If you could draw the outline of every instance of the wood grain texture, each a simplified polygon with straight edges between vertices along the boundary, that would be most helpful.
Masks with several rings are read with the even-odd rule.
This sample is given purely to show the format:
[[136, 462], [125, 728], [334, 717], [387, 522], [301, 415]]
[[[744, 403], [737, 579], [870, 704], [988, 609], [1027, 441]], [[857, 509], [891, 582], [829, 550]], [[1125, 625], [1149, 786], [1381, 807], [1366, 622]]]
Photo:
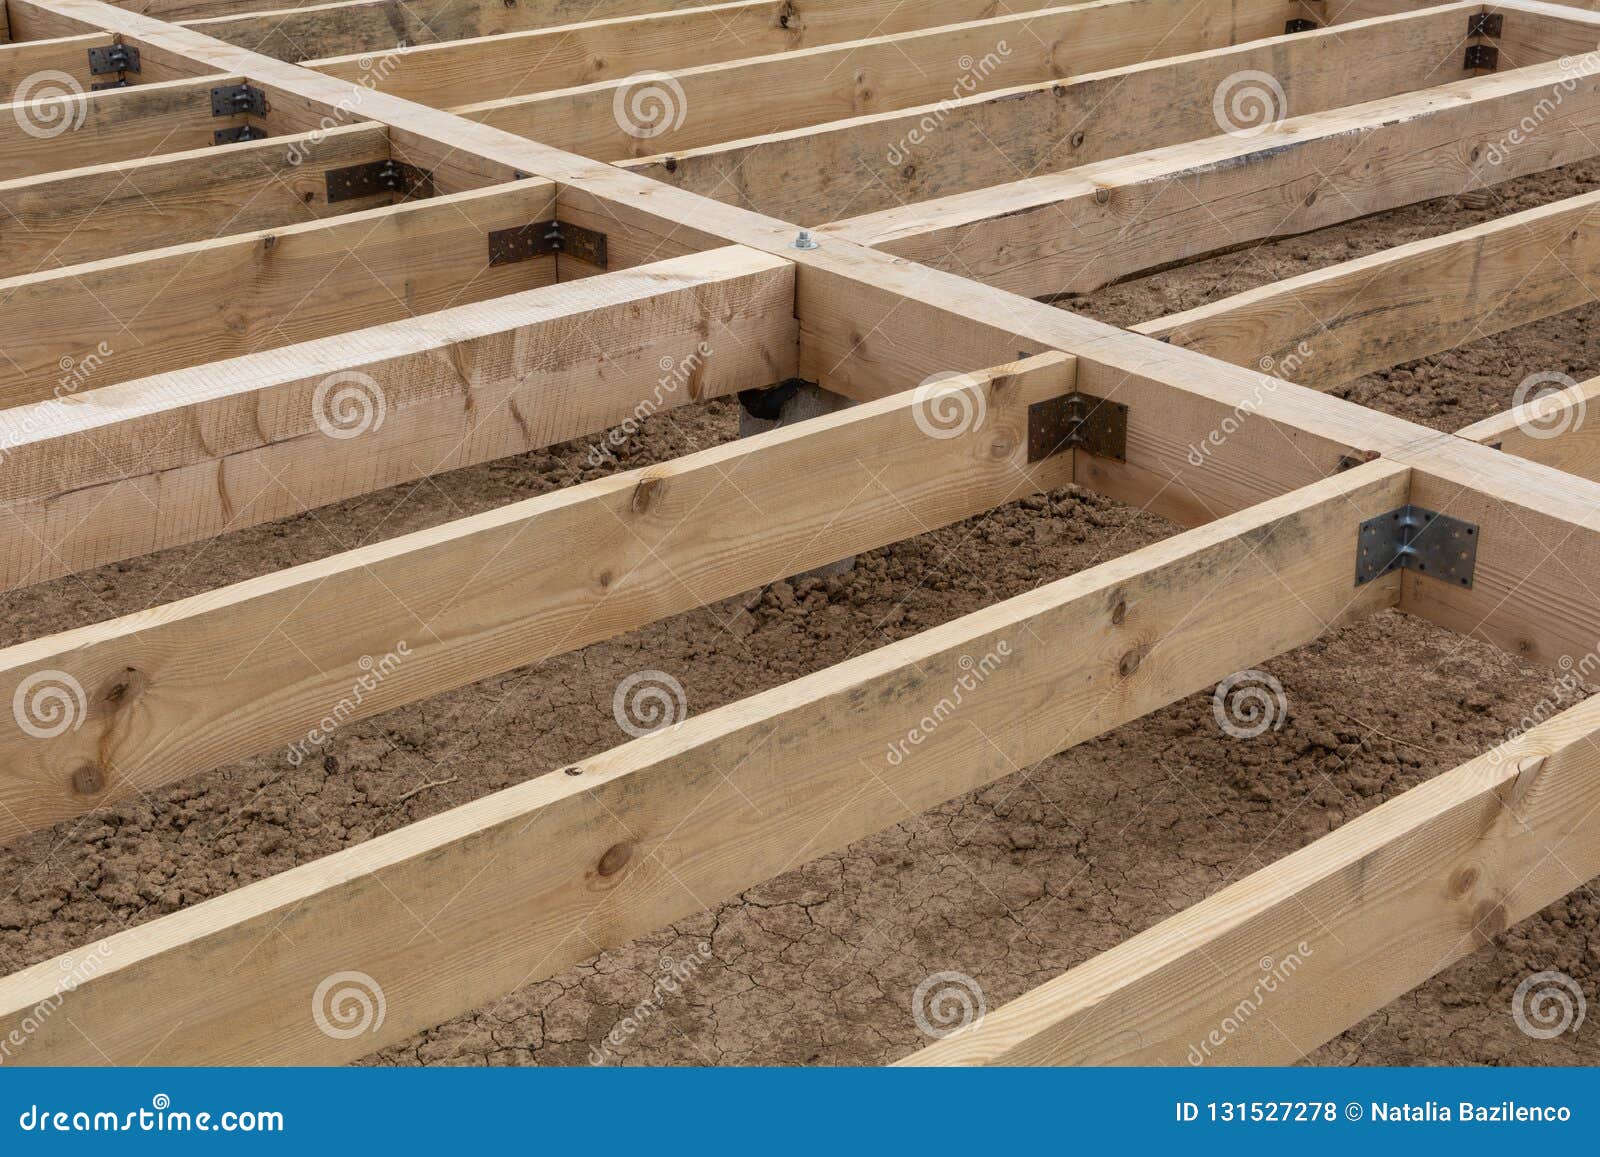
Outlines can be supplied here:
[[[487, 233], [553, 218], [554, 190], [547, 182], [525, 181], [487, 190], [421, 200], [365, 212], [0, 280], [0, 318], [11, 328], [0, 370], [0, 404], [37, 402], [65, 392], [74, 392], [304, 341], [551, 283], [556, 279], [553, 256], [491, 267]], [[92, 352], [98, 355], [91, 371], [81, 369]]]
[[[254, 1063], [331, 1062], [352, 1059], [537, 980], [608, 945], [618, 944], [1022, 768], [1394, 601], [1392, 578], [1352, 592], [1348, 562], [1359, 518], [1391, 507], [1406, 491], [1405, 469], [1375, 465], [1129, 555], [784, 686], [702, 715], [554, 774], [544, 776], [0, 980], [0, 1029], [12, 1026], [90, 953], [104, 962], [72, 995], [72, 1018], [50, 1017], [27, 1044], [33, 1063], [178, 1062]], [[309, 1005], [316, 986], [333, 971], [364, 971], [385, 990], [387, 1014], [379, 1032], [336, 1041], [316, 1028]], [[962, 689], [956, 720], [910, 746], [906, 737], [953, 688]], [[203, 991], [178, 979], [198, 974], [214, 978]], [[903, 402], [861, 407], [881, 417]]]
[[1266, 285], [1132, 328], [1136, 331], [1240, 365], [1268, 364], [1285, 378], [1325, 390], [1372, 372], [1460, 346], [1600, 299], [1600, 194], [1585, 194]]
[[987, 1014], [981, 1024], [913, 1053], [904, 1064], [1281, 1065], [1300, 1062], [1323, 1043], [1600, 873], [1600, 708], [1593, 699], [1396, 798], [1175, 916]]
[[[971, 95], [957, 89], [936, 104], [790, 130], [625, 162], [625, 166], [651, 178], [769, 215], [813, 225], [986, 187], [998, 181], [1032, 176], [1216, 135], [1221, 131], [1214, 99], [1251, 91], [1246, 73], [1269, 73], [1285, 95], [1278, 108], [1299, 116], [1462, 78], [1462, 27], [1479, 4], [1452, 4], [1435, 10], [1181, 55], [1161, 48], [1158, 59], [1104, 72], [1076, 72], [1069, 78]], [[1350, 59], [1360, 59], [1363, 67], [1351, 72]]]
[[[269, 352], [84, 392], [68, 400], [0, 410], [0, 587], [8, 589], [260, 523], [383, 487], [591, 434], [665, 410], [794, 377], [797, 348], [792, 266], [748, 249], [724, 250], [517, 294]], [[342, 390], [354, 407], [363, 388], [374, 408], [375, 423], [357, 437], [337, 438], [324, 433], [320, 419], [342, 434], [356, 425], [336, 422]]]
[[1593, 481], [1600, 481], [1600, 377], [1561, 388], [1558, 381], [1545, 383], [1543, 390], [1530, 390], [1529, 396], [1515, 408], [1457, 431], [1459, 437]]
[[66, 173], [0, 181], [0, 278], [241, 233], [290, 225], [388, 205], [397, 199], [392, 192], [329, 204], [325, 171], [389, 158], [388, 132], [381, 126], [352, 125], [313, 135], [304, 134], [93, 166]]
[[[88, 706], [79, 728], [42, 742], [17, 727], [0, 729], [0, 838], [48, 824], [239, 757], [305, 740], [334, 711], [345, 722], [577, 648], [853, 554], [907, 538], [1071, 479], [1071, 454], [1027, 466], [1027, 405], [1071, 391], [1072, 359], [1051, 355], [1021, 370], [989, 375], [969, 389], [984, 396], [986, 421], [945, 440], [928, 436], [920, 398], [903, 397], [574, 487], [106, 623], [0, 650], [0, 689], [8, 698], [40, 671], [64, 672], [85, 690]], [[353, 705], [340, 702], [368, 659], [402, 651], [409, 646], [407, 661]]]
[[[1467, 79], [1416, 93], [1292, 119], [1251, 139], [1223, 136], [862, 217], [829, 228], [827, 232], [1030, 296], [1091, 291], [1117, 279], [1247, 242], [1298, 233], [1434, 197], [1458, 193], [1588, 158], [1600, 140], [1600, 55]], [[1539, 121], [1531, 131], [1522, 129], [1524, 117]]]

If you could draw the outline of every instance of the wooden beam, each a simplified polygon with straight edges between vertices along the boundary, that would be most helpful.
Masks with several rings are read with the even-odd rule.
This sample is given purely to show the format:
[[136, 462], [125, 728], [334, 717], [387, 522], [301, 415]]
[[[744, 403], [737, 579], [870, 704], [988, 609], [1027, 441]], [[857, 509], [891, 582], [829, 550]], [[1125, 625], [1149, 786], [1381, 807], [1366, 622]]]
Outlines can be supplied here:
[[916, 1065], [1185, 1065], [1284, 1065], [1301, 1061], [1322, 1044], [1600, 873], [1600, 702], [1591, 699], [1530, 730], [1493, 751], [1409, 790], [1289, 856], [986, 1015], [981, 1023], [922, 1049], [901, 1063]]
[[[554, 256], [491, 266], [488, 233], [553, 219], [554, 187], [532, 180], [491, 189], [415, 201], [354, 214], [0, 280], [0, 317], [8, 335], [0, 362], [0, 405], [15, 405], [59, 396], [64, 371], [72, 375], [72, 390], [111, 384], [348, 331], [554, 282]], [[90, 373], [67, 370], [96, 350], [102, 350]]]
[[[329, 1063], [358, 1057], [548, 975], [604, 946], [618, 944], [986, 784], [1394, 601], [1392, 579], [1353, 590], [1349, 564], [1358, 521], [1404, 500], [1406, 470], [1377, 463], [764, 693], [688, 720], [625, 746], [0, 979], [0, 1030], [13, 1027], [91, 954], [99, 960], [72, 994], [72, 1018], [46, 1017], [27, 1041], [29, 1063]], [[341, 1040], [319, 1031], [306, 1006], [331, 972], [363, 971], [384, 989], [388, 1014], [373, 1033]], [[904, 399], [871, 404], [865, 426], [895, 415], [898, 430], [913, 429]], [[849, 475], [843, 494], [862, 484], [864, 463], [842, 463], [833, 445], [820, 461]], [[947, 724], [930, 730], [923, 720], [952, 697], [960, 700]], [[912, 461], [957, 444], [917, 435]], [[873, 468], [893, 460], [876, 439], [860, 443]], [[767, 445], [751, 465], [774, 470], [778, 446]], [[993, 463], [987, 436], [961, 453]], [[805, 500], [784, 475], [782, 503]], [[211, 979], [203, 989], [177, 980], [199, 974]], [[806, 441], [809, 422], [780, 437]], [[381, 686], [407, 678], [403, 664]]]
[[0, 276], [11, 276], [251, 231], [268, 229], [392, 204], [398, 196], [390, 192], [329, 203], [326, 172], [390, 158], [387, 129], [373, 125], [352, 125], [321, 132], [116, 162], [60, 173], [0, 181]]
[[1287, 379], [1324, 390], [1374, 371], [1446, 350], [1600, 300], [1600, 194], [1584, 194], [1444, 235], [1415, 242], [1248, 291], [1134, 327], [1135, 331], [1241, 365], [1263, 364]]
[[1030, 296], [1091, 291], [1117, 279], [1247, 242], [1298, 233], [1427, 199], [1467, 191], [1594, 156], [1600, 133], [1600, 55], [1466, 79], [1421, 92], [1288, 120], [1272, 132], [1249, 138], [1223, 136], [853, 219], [826, 232]]
[[346, 0], [237, 15], [227, 14], [185, 21], [196, 32], [285, 61], [299, 61], [347, 54], [384, 52], [400, 46], [468, 39], [647, 13], [698, 7], [706, 0], [542, 0], [538, 3], [463, 3], [459, 0]]
[[1392, 458], [1413, 467], [1411, 503], [1476, 524], [1478, 542], [1475, 581], [1470, 588], [1406, 571], [1400, 608], [1462, 634], [1484, 639], [1512, 654], [1553, 667], [1590, 661], [1600, 639], [1600, 604], [1592, 590], [1593, 576], [1600, 567], [1600, 484], [1448, 435], [1442, 435], [1396, 452]]
[[[26, 98], [27, 92], [40, 82], [38, 78], [41, 72], [66, 73], [80, 92], [89, 89], [88, 50], [112, 45], [113, 39], [108, 33], [94, 33], [48, 40], [0, 45], [0, 102], [9, 103]], [[26, 88], [19, 95], [17, 87], [26, 84]]]
[[1600, 481], [1600, 420], [1591, 420], [1587, 411], [1592, 407], [1600, 408], [1600, 378], [1593, 378], [1566, 388], [1528, 397], [1513, 409], [1458, 431], [1458, 436], [1549, 467], [1593, 481]]
[[[742, 0], [699, 7], [586, 21], [578, 24], [401, 48], [375, 58], [370, 49], [306, 62], [306, 67], [347, 81], [370, 83], [387, 93], [438, 108], [481, 103], [624, 78], [643, 71], [675, 70], [974, 21], [993, 15], [993, 0], [839, 0], [810, 7], [804, 12], [776, 9], [772, 0]], [[1016, 14], [1059, 7], [1059, 0], [1008, 0], [1006, 10]], [[1048, 28], [1047, 12], [1039, 12], [1042, 30]]]
[[[609, 161], [707, 145], [1040, 81], [1081, 71], [1117, 68], [1160, 55], [1210, 48], [1282, 33], [1287, 14], [1297, 5], [1282, 0], [1097, 0], [1088, 3], [790, 52], [782, 55], [683, 69], [672, 73], [673, 85], [623, 78], [535, 96], [464, 105], [454, 110], [464, 117], [580, 155]], [[653, 120], [653, 110], [666, 110], [672, 123]], [[658, 105], [649, 94], [652, 85], [667, 98]]]
[[[978, 189], [1010, 176], [1032, 176], [1213, 136], [1223, 129], [1214, 100], [1242, 99], [1241, 122], [1291, 110], [1296, 116], [1464, 78], [1462, 36], [1468, 14], [1482, 7], [1473, 3], [1258, 41], [977, 95], [948, 94], [940, 103], [779, 132], [626, 162], [628, 168], [665, 183], [777, 217], [815, 224]], [[1270, 74], [1281, 98], [1258, 78]]]
[[990, 372], [953, 400], [987, 417], [947, 440], [929, 436], [922, 397], [901, 397], [553, 493], [135, 615], [0, 651], [0, 688], [8, 697], [41, 672], [67, 673], [87, 694], [83, 726], [42, 742], [20, 729], [0, 729], [0, 840], [247, 755], [298, 742], [303, 749], [362, 670], [361, 658], [403, 652], [407, 662], [339, 713], [340, 721], [370, 715], [580, 647], [853, 554], [904, 539], [1071, 480], [1071, 454], [1028, 466], [1027, 405], [1072, 390], [1072, 359], [1053, 354], [1019, 369]]
[[[80, 393], [67, 404], [51, 401], [0, 412], [0, 588], [7, 589], [250, 526], [391, 485], [634, 423], [647, 415], [796, 376], [793, 266], [747, 249], [729, 248], [591, 279], [538, 289], [265, 353]], [[333, 421], [346, 394], [352, 418], [369, 415], [365, 431]]]

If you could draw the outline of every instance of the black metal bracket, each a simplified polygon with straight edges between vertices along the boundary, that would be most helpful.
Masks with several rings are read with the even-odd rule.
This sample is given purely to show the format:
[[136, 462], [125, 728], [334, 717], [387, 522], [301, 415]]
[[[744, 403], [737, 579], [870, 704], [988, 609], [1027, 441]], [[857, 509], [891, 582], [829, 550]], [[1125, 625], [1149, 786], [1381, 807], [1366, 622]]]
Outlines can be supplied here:
[[377, 195], [386, 192], [398, 192], [409, 198], [414, 195], [432, 196], [433, 174], [404, 162], [386, 159], [365, 164], [326, 171], [327, 200], [331, 204], [353, 199]]
[[217, 130], [213, 134], [214, 143], [220, 145], [265, 139], [269, 136], [265, 130], [257, 126], [248, 124], [240, 126]]
[[741, 406], [753, 418], [765, 421], [779, 421], [782, 416], [782, 409], [796, 394], [802, 386], [812, 384], [800, 378], [791, 378], [768, 387], [740, 391], [738, 395]]
[[1469, 588], [1473, 586], [1479, 530], [1477, 525], [1410, 504], [1363, 522], [1359, 531], [1355, 585], [1361, 586], [1399, 569], [1412, 570], [1458, 586]]
[[1504, 18], [1503, 14], [1475, 14], [1470, 16], [1467, 35], [1471, 37], [1482, 36], [1497, 38], [1501, 37], [1503, 33]]
[[120, 88], [131, 87], [132, 83], [125, 77], [121, 77], [113, 81], [95, 82], [91, 84], [91, 91], [100, 91]]
[[141, 64], [140, 51], [137, 47], [118, 43], [105, 47], [91, 48], [87, 50], [90, 75], [104, 75], [112, 73], [139, 73]]
[[513, 228], [489, 232], [488, 239], [489, 262], [491, 266], [505, 265], [547, 255], [566, 255], [601, 269], [607, 268], [608, 259], [606, 234], [554, 220], [550, 220]]
[[1125, 405], [1082, 393], [1074, 393], [1032, 404], [1029, 408], [1028, 437], [1028, 462], [1035, 462], [1074, 449], [1080, 449], [1096, 456], [1125, 462], [1129, 408]]
[[270, 108], [264, 91], [246, 82], [241, 84], [216, 87], [210, 91], [212, 115], [217, 117], [242, 114], [260, 116], [265, 116]]
[[1293, 34], [1315, 30], [1320, 27], [1316, 21], [1308, 19], [1299, 18], [1287, 20], [1285, 34]]
[[1467, 71], [1478, 70], [1496, 71], [1498, 65], [1499, 49], [1491, 45], [1472, 45], [1467, 47], [1465, 54], [1464, 67]]

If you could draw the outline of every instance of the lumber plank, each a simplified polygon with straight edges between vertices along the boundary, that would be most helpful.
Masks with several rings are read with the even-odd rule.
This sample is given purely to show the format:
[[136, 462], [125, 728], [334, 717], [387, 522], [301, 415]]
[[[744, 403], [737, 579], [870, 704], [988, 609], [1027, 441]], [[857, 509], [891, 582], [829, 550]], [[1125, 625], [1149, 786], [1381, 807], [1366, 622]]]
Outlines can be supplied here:
[[1458, 431], [1459, 437], [1593, 481], [1600, 481], [1600, 420], [1590, 420], [1590, 407], [1600, 407], [1600, 378], [1594, 378], [1540, 395], [1532, 391], [1515, 408]]
[[1317, 1047], [1600, 873], [1600, 702], [1590, 699], [1495, 749], [1409, 791], [1188, 909], [991, 1012], [979, 1024], [915, 1052], [902, 1064], [1279, 1065], [1300, 1062]]
[[[375, 59], [369, 50], [305, 62], [306, 67], [347, 81], [367, 81], [387, 93], [441, 109], [476, 104], [627, 77], [639, 72], [673, 70], [980, 20], [994, 14], [993, 0], [923, 0], [911, 6], [900, 0], [834, 0], [801, 10], [777, 6], [770, 0], [738, 1], [461, 40], [406, 47]], [[1059, 0], [1008, 0], [1007, 11], [1017, 13], [1059, 7]]]
[[1087, 3], [772, 55], [672, 71], [675, 89], [667, 89], [670, 125], [641, 112], [642, 127], [616, 110], [654, 106], [641, 95], [660, 81], [604, 81], [554, 92], [458, 106], [460, 116], [588, 157], [610, 161], [690, 148], [888, 110], [922, 105], [960, 95], [1137, 63], [1149, 57], [1215, 47], [1282, 33], [1286, 16], [1296, 5], [1279, 0], [1151, 0], [1097, 0]]
[[30, 81], [37, 85], [40, 72], [65, 73], [78, 92], [89, 89], [88, 51], [93, 48], [106, 47], [113, 43], [112, 35], [105, 33], [91, 33], [82, 35], [12, 44], [0, 44], [0, 102], [11, 103], [21, 98], [17, 92], [18, 86]]
[[196, 32], [285, 61], [299, 61], [358, 53], [380, 53], [402, 46], [475, 38], [590, 21], [702, 6], [706, 0], [542, 0], [538, 3], [463, 3], [459, 0], [345, 0], [291, 8], [280, 6], [271, 11], [220, 15], [183, 21]]
[[406, 661], [340, 718], [363, 717], [580, 647], [853, 554], [904, 539], [1071, 479], [1072, 454], [1027, 463], [1027, 405], [1071, 391], [1072, 359], [1054, 353], [1020, 368], [988, 372], [953, 400], [985, 416], [948, 438], [931, 437], [922, 397], [893, 398], [630, 473], [615, 475], [141, 613], [0, 651], [0, 690], [7, 696], [42, 671], [64, 672], [84, 688], [89, 707], [79, 728], [42, 742], [18, 728], [0, 729], [0, 838], [7, 838], [249, 754], [307, 740], [362, 669], [359, 660], [410, 649]]
[[[796, 376], [793, 266], [749, 249], [729, 248], [595, 278], [546, 287], [274, 351], [80, 393], [67, 405], [52, 401], [0, 412], [0, 588], [8, 589], [275, 519], [390, 485], [596, 433], [666, 410]], [[320, 392], [329, 380], [356, 405], [364, 388], [374, 417], [367, 430], [333, 422], [339, 438], [324, 434], [318, 416], [337, 417], [337, 392]]]
[[1249, 138], [1223, 136], [851, 219], [825, 232], [1030, 296], [1085, 292], [1156, 267], [1264, 238], [1294, 234], [1435, 197], [1467, 191], [1591, 157], [1600, 138], [1600, 55], [1470, 78], [1411, 94], [1287, 120], [1272, 132]]
[[397, 200], [391, 192], [329, 204], [326, 171], [390, 158], [387, 132], [382, 126], [352, 125], [321, 132], [243, 143], [223, 149], [206, 148], [0, 182], [0, 277], [109, 258], [247, 231], [261, 230], [383, 206]]
[[1264, 286], [1133, 327], [1135, 331], [1241, 365], [1262, 364], [1290, 380], [1325, 390], [1363, 375], [1458, 346], [1594, 302], [1600, 289], [1600, 195], [1584, 194], [1443, 235], [1418, 241]]
[[1479, 527], [1475, 580], [1470, 589], [1406, 571], [1400, 607], [1460, 634], [1483, 639], [1529, 661], [1567, 668], [1592, 660], [1600, 635], [1600, 600], [1595, 596], [1594, 576], [1600, 565], [1600, 484], [1447, 434], [1396, 451], [1391, 457], [1413, 467], [1412, 503], [1474, 523]]
[[[87, 952], [104, 961], [73, 993], [73, 1024], [49, 1017], [28, 1043], [32, 1063], [328, 1063], [356, 1058], [762, 881], [997, 779], [1394, 601], [1391, 579], [1353, 591], [1348, 563], [1357, 520], [1404, 497], [1406, 470], [1382, 462], [1108, 563], [771, 691], [687, 720], [640, 740], [135, 929], [0, 980], [0, 1029], [12, 1026]], [[305, 1005], [330, 972], [365, 972], [385, 990], [388, 1014], [377, 1032], [339, 1041], [318, 1030]], [[962, 688], [958, 715], [897, 760], [886, 757], [953, 688]], [[175, 981], [179, 975], [213, 977], [205, 991]], [[865, 406], [879, 416], [902, 402]]]
[[[1271, 108], [1300, 115], [1428, 87], [1466, 76], [1461, 45], [1466, 15], [1482, 7], [1475, 2], [1170, 57], [1122, 68], [971, 95], [945, 94], [939, 103], [807, 127], [621, 162], [644, 176], [769, 215], [813, 225], [985, 187], [1006, 176], [1030, 176], [1209, 137], [1222, 132], [1214, 97], [1260, 95], [1264, 103], [1246, 108], [1241, 124]], [[1281, 99], [1252, 75], [1274, 77]]]
[[554, 256], [491, 267], [487, 233], [548, 220], [554, 216], [554, 189], [548, 182], [526, 181], [486, 190], [413, 201], [344, 216], [200, 242], [0, 280], [0, 314], [9, 334], [0, 366], [0, 405], [15, 405], [60, 396], [64, 370], [103, 345], [110, 350], [72, 389], [112, 384], [416, 315], [555, 281]]
[[98, 22], [56, 10], [53, 6], [38, 3], [34, 0], [6, 0], [5, 9], [12, 41], [36, 41], [99, 33], [107, 27]]

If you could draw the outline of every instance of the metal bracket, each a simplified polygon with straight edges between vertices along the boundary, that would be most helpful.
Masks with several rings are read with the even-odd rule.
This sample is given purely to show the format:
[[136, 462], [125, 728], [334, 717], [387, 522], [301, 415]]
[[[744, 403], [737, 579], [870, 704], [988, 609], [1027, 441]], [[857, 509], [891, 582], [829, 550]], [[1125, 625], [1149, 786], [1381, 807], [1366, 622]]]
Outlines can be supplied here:
[[103, 75], [111, 73], [129, 72], [140, 73], [140, 51], [137, 47], [118, 43], [105, 47], [91, 48], [87, 50], [90, 75]]
[[1363, 522], [1359, 531], [1355, 585], [1361, 586], [1399, 569], [1412, 570], [1458, 586], [1469, 588], [1473, 586], [1479, 528], [1474, 524], [1413, 505], [1407, 505]]
[[226, 129], [216, 130], [213, 135], [214, 143], [220, 145], [266, 139], [269, 135], [264, 129], [253, 125], [243, 125]]
[[91, 84], [91, 91], [100, 91], [120, 88], [131, 87], [132, 83], [124, 77], [113, 81], [97, 82]]
[[1126, 462], [1126, 443], [1129, 408], [1125, 405], [1082, 393], [1076, 392], [1032, 404], [1029, 408], [1028, 437], [1028, 462], [1036, 462], [1072, 449], [1080, 449], [1098, 457]]
[[514, 263], [540, 256], [564, 254], [602, 269], [607, 267], [607, 239], [605, 234], [553, 220], [490, 232], [488, 236], [489, 265], [496, 266]]
[[1497, 38], [1502, 37], [1504, 20], [1503, 14], [1475, 14], [1470, 16], [1467, 35], [1471, 37], [1482, 36]]
[[217, 117], [241, 114], [265, 116], [269, 108], [265, 92], [248, 83], [217, 87], [210, 90], [212, 115]]
[[1286, 24], [1285, 34], [1293, 34], [1319, 29], [1319, 25], [1315, 20], [1297, 18], [1288, 20]]
[[331, 204], [353, 199], [377, 195], [386, 192], [401, 192], [407, 197], [415, 195], [432, 196], [432, 173], [403, 162], [386, 159], [365, 164], [326, 171], [327, 200]]
[[1465, 54], [1464, 67], [1467, 71], [1478, 70], [1496, 71], [1498, 66], [1499, 49], [1491, 45], [1472, 45], [1467, 47]]

